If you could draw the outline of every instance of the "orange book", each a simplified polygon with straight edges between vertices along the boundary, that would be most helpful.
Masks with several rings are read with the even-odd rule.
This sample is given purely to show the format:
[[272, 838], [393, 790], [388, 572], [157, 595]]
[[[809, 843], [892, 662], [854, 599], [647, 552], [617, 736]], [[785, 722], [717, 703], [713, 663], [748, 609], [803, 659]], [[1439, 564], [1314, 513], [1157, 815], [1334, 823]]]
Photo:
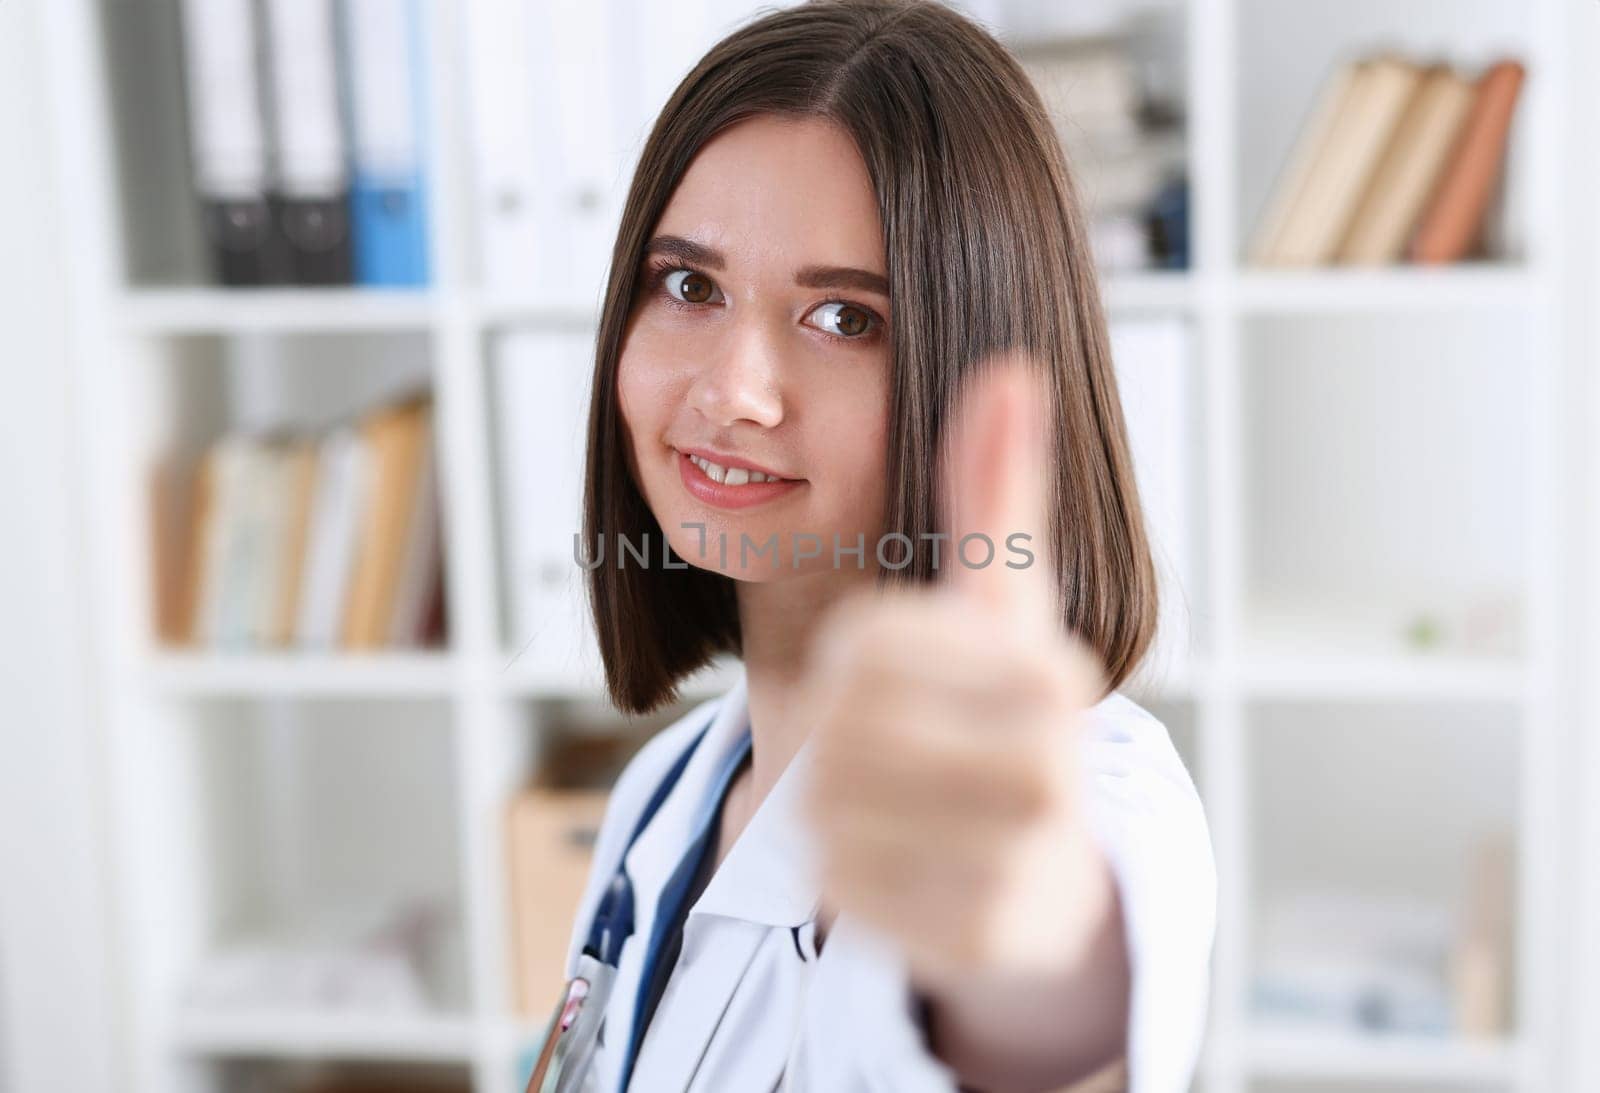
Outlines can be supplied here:
[[1506, 59], [1491, 66], [1479, 80], [1470, 112], [1420, 221], [1408, 254], [1417, 263], [1438, 264], [1460, 261], [1474, 251], [1481, 240], [1486, 213], [1503, 168], [1512, 117], [1526, 73], [1522, 63]]
[[190, 610], [186, 599], [190, 593], [191, 552], [194, 538], [192, 527], [200, 482], [199, 466], [176, 455], [169, 455], [156, 460], [151, 469], [149, 483], [149, 513], [152, 610], [155, 637], [160, 643], [176, 645], [189, 641]]
[[172, 639], [175, 643], [186, 645], [199, 643], [201, 639], [209, 554], [208, 545], [215, 540], [212, 526], [217, 508], [219, 449], [213, 444], [198, 460], [193, 479], [193, 497], [188, 516], [178, 623]]
[[418, 496], [426, 448], [426, 417], [430, 409], [429, 399], [419, 398], [371, 413], [359, 427], [373, 464], [373, 475], [360, 530], [360, 543], [344, 618], [342, 645], [362, 649], [381, 647], [387, 642], [411, 514]]

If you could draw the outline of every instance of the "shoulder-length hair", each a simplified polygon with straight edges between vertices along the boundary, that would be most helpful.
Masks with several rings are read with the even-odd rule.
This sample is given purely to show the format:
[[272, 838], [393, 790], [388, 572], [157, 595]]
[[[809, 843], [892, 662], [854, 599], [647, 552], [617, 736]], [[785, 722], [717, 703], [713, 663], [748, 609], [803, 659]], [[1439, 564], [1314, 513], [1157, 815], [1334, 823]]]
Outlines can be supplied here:
[[[902, 533], [919, 546], [941, 529], [940, 438], [965, 377], [996, 351], [1023, 349], [1044, 366], [1053, 407], [1054, 507], [1046, 548], [1054, 563], [1062, 622], [1100, 655], [1112, 690], [1138, 665], [1156, 629], [1156, 581], [1138, 501], [1085, 221], [1062, 151], [1037, 92], [1011, 54], [978, 25], [937, 3], [914, 0], [816, 0], [762, 16], [717, 43], [678, 85], [647, 138], [624, 206], [598, 328], [588, 434], [583, 540], [666, 541], [629, 468], [616, 388], [618, 359], [635, 301], [643, 249], [691, 160], [712, 137], [737, 121], [758, 115], [825, 118], [853, 137], [878, 198], [894, 322], [884, 531]], [[732, 579], [703, 569], [601, 564], [588, 572], [589, 598], [611, 698], [623, 711], [645, 712], [675, 697], [680, 680], [721, 652], [740, 653], [741, 636]], [[932, 581], [937, 571], [920, 548], [905, 568], [882, 571], [884, 581]]]

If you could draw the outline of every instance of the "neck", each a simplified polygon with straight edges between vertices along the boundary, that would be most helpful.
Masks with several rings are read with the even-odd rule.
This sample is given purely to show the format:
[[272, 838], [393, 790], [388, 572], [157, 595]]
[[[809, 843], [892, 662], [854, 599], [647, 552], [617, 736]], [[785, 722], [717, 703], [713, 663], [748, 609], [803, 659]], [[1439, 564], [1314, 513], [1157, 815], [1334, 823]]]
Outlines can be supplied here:
[[826, 611], [847, 593], [870, 585], [872, 572], [830, 571], [773, 582], [740, 582], [737, 591], [752, 738], [749, 797], [753, 805], [762, 801], [803, 744], [811, 725], [799, 693], [811, 642]]

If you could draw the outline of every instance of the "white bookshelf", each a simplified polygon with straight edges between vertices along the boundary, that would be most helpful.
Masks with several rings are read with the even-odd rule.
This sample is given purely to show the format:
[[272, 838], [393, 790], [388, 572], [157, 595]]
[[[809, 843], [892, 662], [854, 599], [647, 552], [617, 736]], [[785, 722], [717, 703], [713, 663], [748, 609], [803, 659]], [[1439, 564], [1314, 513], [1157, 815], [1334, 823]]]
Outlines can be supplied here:
[[[1195, 656], [1166, 672], [1145, 699], [1172, 727], [1205, 796], [1222, 884], [1211, 1024], [1198, 1084], [1206, 1093], [1441, 1086], [1539, 1092], [1567, 1087], [1559, 948], [1566, 933], [1561, 765], [1577, 687], [1563, 672], [1562, 644], [1573, 628], [1562, 545], [1570, 488], [1558, 465], [1571, 365], [1560, 321], [1572, 285], [1562, 213], [1569, 11], [1560, 0], [1475, 0], [1449, 9], [1415, 0], [1284, 6], [1273, 0], [1172, 0], [1186, 40], [1191, 270], [1110, 276], [1104, 294], [1111, 316], [1180, 315], [1192, 329], [1199, 419], [1192, 482], [1200, 523]], [[83, 480], [95, 567], [86, 575], [95, 609], [115, 864], [117, 950], [125, 956], [122, 1007], [131, 1089], [170, 1090], [197, 1064], [234, 1058], [323, 1058], [457, 1064], [483, 1093], [513, 1093], [516, 1059], [536, 1030], [512, 1010], [500, 815], [508, 793], [526, 773], [550, 704], [598, 698], [598, 681], [521, 665], [503, 634], [487, 357], [494, 333], [511, 328], [588, 329], [593, 317], [479, 283], [476, 273], [462, 6], [427, 0], [435, 284], [425, 291], [299, 290], [232, 291], [128, 281], [101, 2], [64, 0], [48, 7], [55, 121], [74, 220], [77, 385], [85, 398]], [[238, 338], [306, 336], [354, 344], [380, 336], [413, 340], [428, 359], [447, 518], [450, 645], [444, 652], [330, 656], [169, 652], [150, 643], [139, 453], [151, 436], [186, 429], [180, 405], [165, 403], [177, 381], [213, 370], [216, 345]], [[1506, 783], [1519, 847], [1516, 1034], [1498, 1043], [1284, 1036], [1255, 1028], [1248, 1003], [1254, 904], [1266, 877], [1254, 837], [1267, 824], [1254, 791], [1264, 734], [1304, 709], [1328, 719], [1368, 709], [1417, 711], [1423, 731], [1462, 708], [1483, 709], [1519, 765]], [[1252, 453], [1266, 435], [1252, 400], [1293, 396], [1273, 370], [1298, 366], [1295, 348], [1347, 329], [1382, 353], [1401, 329], [1447, 329], [1457, 322], [1519, 331], [1511, 361], [1466, 346], [1458, 362], [1467, 383], [1498, 365], [1517, 372], [1528, 414], [1508, 435], [1524, 473], [1504, 502], [1521, 530], [1514, 563], [1522, 636], [1510, 654], [1412, 653], [1365, 632], [1352, 642], [1316, 640], [1344, 623], [1306, 607], [1292, 641], [1262, 622], [1260, 496], [1273, 496]], [[412, 709], [418, 731], [445, 740], [450, 762], [436, 773], [453, 822], [445, 877], [459, 905], [464, 995], [441, 1011], [399, 1016], [297, 1013], [222, 1016], [185, 1011], [176, 1000], [183, 977], [209, 936], [215, 878], [172, 841], [204, 819], [207, 769], [190, 752], [229, 745], [239, 725], [299, 706], [360, 720]], [[1500, 47], [1521, 53], [1532, 75], [1517, 118], [1517, 187], [1507, 198], [1517, 260], [1480, 269], [1281, 272], [1243, 268], [1243, 242], [1329, 57], [1389, 41], [1474, 62]], [[696, 680], [691, 694], [716, 693], [726, 670]], [[1364, 442], [1329, 448], [1334, 464]], [[1282, 56], [1262, 44], [1282, 29]]]

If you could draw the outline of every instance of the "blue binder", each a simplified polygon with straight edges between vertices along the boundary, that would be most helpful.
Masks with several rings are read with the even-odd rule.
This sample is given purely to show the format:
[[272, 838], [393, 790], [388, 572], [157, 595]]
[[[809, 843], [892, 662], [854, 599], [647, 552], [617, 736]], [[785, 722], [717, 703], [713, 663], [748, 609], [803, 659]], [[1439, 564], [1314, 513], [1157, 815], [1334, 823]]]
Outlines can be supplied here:
[[364, 286], [417, 287], [430, 283], [428, 186], [426, 160], [424, 53], [420, 36], [420, 11], [416, 0], [343, 0], [346, 83], [353, 152], [350, 199], [356, 281]]

